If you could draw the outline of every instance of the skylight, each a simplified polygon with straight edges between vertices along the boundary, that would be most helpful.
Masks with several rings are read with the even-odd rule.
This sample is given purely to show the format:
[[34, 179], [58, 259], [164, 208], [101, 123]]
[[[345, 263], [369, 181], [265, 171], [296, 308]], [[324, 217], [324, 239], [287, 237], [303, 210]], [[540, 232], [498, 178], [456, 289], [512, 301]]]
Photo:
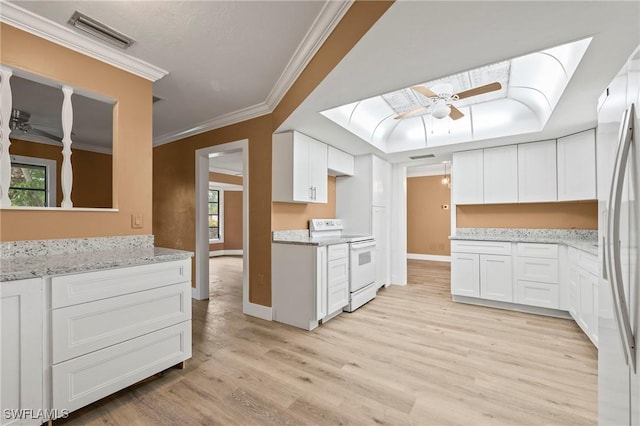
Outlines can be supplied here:
[[411, 87], [403, 89], [322, 111], [321, 114], [386, 153], [403, 152], [426, 148], [528, 133], [543, 130], [592, 39], [588, 38], [508, 60], [419, 84], [439, 95], [443, 86], [455, 94], [496, 82], [500, 83], [501, 89], [474, 96], [447, 99], [446, 103], [458, 110], [461, 116], [452, 120], [453, 115], [438, 119], [433, 116], [436, 97], [429, 97]]

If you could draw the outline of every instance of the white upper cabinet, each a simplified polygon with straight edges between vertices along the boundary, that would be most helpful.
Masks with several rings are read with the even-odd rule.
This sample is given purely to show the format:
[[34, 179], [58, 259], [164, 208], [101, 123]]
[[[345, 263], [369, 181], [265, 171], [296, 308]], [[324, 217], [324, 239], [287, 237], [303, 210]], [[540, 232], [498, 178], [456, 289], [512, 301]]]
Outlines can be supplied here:
[[273, 135], [272, 154], [272, 189], [273, 201], [280, 202], [326, 203], [328, 190], [327, 155], [327, 145], [298, 132], [294, 131], [287, 132]]
[[484, 204], [502, 203], [516, 203], [518, 200], [518, 152], [516, 144], [508, 146], [498, 147], [484, 150], [483, 172], [484, 178]]
[[518, 186], [519, 202], [550, 202], [557, 201], [556, 156], [556, 140], [538, 142], [522, 144], [518, 145]]
[[484, 202], [483, 167], [483, 150], [474, 150], [470, 151], [458, 152], [453, 154], [452, 173], [452, 179], [453, 201], [456, 204], [481, 204]]
[[328, 170], [330, 175], [335, 176], [353, 176], [355, 167], [354, 156], [330, 146], [328, 148]]
[[595, 134], [594, 129], [557, 139], [557, 146], [558, 182], [558, 201], [564, 201], [596, 199], [596, 157]]

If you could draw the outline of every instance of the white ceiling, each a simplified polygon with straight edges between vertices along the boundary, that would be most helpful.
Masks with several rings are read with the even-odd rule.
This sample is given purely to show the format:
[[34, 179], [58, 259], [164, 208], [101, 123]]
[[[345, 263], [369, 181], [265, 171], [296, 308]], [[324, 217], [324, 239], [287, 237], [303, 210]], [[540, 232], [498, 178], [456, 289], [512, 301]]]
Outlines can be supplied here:
[[[321, 115], [320, 111], [537, 51], [571, 41], [593, 36], [592, 42], [544, 129], [531, 134], [471, 143], [463, 149], [550, 138], [596, 126], [596, 100], [640, 41], [640, 2], [622, 1], [565, 2], [397, 1], [282, 125], [279, 130], [295, 129], [354, 154], [374, 152], [394, 162], [407, 161], [409, 155], [433, 153], [437, 156], [433, 161], [440, 161], [461, 147], [449, 145], [404, 153], [384, 154]], [[249, 114], [266, 113], [276, 98], [273, 93], [283, 93], [282, 78], [303, 45], [327, 8], [338, 2], [294, 1], [131, 2], [101, 1], [18, 1], [14, 3], [63, 25], [77, 8], [137, 40], [127, 53], [171, 72], [154, 84], [154, 94], [165, 99], [154, 105], [154, 140], [162, 142], [176, 139], [197, 127], [201, 131], [223, 120], [226, 125]]]
[[220, 155], [213, 156], [209, 158], [209, 170], [214, 172], [239, 176], [243, 176], [243, 155], [241, 151], [240, 152], [224, 153]]
[[[596, 126], [596, 101], [640, 41], [640, 2], [587, 2], [567, 1], [493, 2], [476, 1], [422, 2], [399, 1], [394, 3], [375, 25], [321, 83], [297, 110], [280, 126], [279, 131], [295, 129], [353, 154], [373, 152], [394, 162], [407, 162], [410, 155], [436, 154], [436, 158], [428, 161], [438, 162], [449, 157], [451, 152], [456, 150], [553, 138]], [[451, 145], [422, 149], [406, 153], [385, 154], [318, 113], [327, 109], [425, 82], [591, 36], [592, 42], [543, 130], [526, 135], [486, 140], [462, 146]]]
[[[137, 42], [125, 52], [170, 72], [154, 84], [154, 95], [164, 99], [154, 105], [154, 141], [172, 140], [194, 128], [239, 111], [247, 113], [254, 109], [259, 115], [268, 112], [266, 102], [277, 96], [287, 82], [282, 80], [283, 74], [313, 27], [327, 22], [315, 22], [330, 2], [306, 0], [302, 1], [12, 1], [10, 2], [64, 26], [74, 12], [78, 10], [133, 38]], [[331, 5], [332, 11], [337, 11], [335, 2]]]

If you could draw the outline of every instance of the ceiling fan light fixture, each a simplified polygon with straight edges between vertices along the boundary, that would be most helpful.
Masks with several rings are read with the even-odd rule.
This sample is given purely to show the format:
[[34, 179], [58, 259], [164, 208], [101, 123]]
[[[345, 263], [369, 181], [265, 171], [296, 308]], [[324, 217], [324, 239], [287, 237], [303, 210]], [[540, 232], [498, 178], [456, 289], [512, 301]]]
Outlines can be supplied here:
[[442, 119], [446, 117], [451, 113], [451, 109], [443, 100], [439, 100], [432, 108], [432, 116], [437, 119]]

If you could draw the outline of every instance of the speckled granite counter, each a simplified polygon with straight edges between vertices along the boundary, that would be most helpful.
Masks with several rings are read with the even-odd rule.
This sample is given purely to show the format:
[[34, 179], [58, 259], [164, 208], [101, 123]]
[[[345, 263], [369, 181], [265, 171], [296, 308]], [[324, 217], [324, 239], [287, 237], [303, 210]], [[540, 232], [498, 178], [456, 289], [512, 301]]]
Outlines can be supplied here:
[[289, 231], [274, 231], [272, 234], [272, 242], [282, 244], [307, 245], [322, 246], [345, 243], [348, 243], [351, 239], [338, 237], [320, 238], [313, 238], [309, 236], [309, 230], [291, 230]]
[[563, 244], [586, 252], [593, 255], [598, 255], [598, 246], [597, 231], [587, 230], [555, 229], [528, 229], [496, 228], [456, 228], [456, 234], [449, 237], [452, 240], [469, 240], [492, 241], [521, 242], [556, 244]]
[[0, 248], [0, 282], [65, 274], [120, 267], [133, 266], [177, 260], [187, 259], [193, 256], [192, 252], [157, 247], [153, 247], [153, 236], [143, 236], [141, 237], [120, 237], [54, 240], [48, 240], [1, 243]]

